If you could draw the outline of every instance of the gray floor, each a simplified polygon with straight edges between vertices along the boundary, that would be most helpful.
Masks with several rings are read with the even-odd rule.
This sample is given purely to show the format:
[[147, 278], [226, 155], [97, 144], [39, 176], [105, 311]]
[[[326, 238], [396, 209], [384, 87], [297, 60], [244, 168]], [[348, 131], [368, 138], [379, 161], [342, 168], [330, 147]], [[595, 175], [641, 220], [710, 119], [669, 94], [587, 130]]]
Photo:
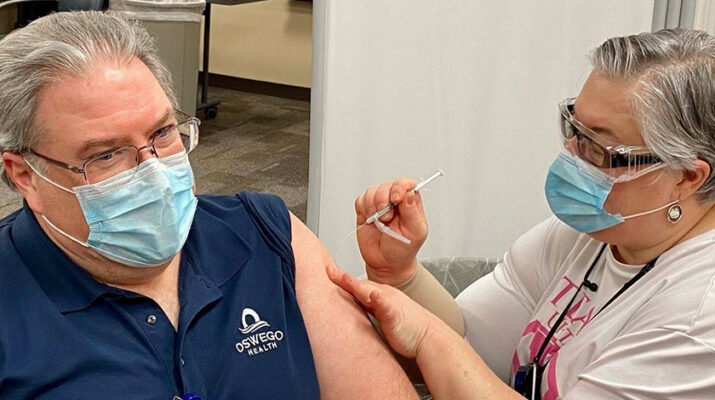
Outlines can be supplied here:
[[[210, 121], [204, 121], [201, 126], [200, 144], [190, 156], [197, 183], [198, 193], [233, 194], [242, 190], [269, 192], [280, 195], [295, 215], [305, 222], [307, 199], [309, 130], [309, 102], [292, 100], [239, 92], [211, 87], [209, 91], [210, 98], [222, 101], [217, 118]], [[0, 218], [21, 207], [21, 196], [0, 183]]]

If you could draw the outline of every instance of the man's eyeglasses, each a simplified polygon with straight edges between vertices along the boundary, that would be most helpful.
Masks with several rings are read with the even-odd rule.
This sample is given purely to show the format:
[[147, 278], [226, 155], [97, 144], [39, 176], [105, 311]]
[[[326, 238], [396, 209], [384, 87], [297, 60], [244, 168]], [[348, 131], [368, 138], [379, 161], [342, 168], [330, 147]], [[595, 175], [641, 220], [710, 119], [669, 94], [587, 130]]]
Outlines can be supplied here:
[[[569, 98], [559, 104], [561, 132], [566, 146], [582, 159], [599, 168], [611, 170], [605, 172], [615, 177], [629, 177], [633, 179], [653, 170], [663, 165], [661, 159], [644, 146], [630, 146], [612, 143], [584, 125], [574, 117], [573, 112], [575, 98]], [[571, 144], [574, 148], [569, 147]]]
[[153, 155], [160, 158], [170, 156], [184, 151], [191, 152], [198, 144], [200, 120], [181, 111], [175, 109], [175, 122], [161, 128], [153, 134], [148, 144], [141, 147], [131, 146], [125, 146], [107, 151], [94, 156], [78, 167], [50, 158], [30, 149], [30, 153], [53, 165], [63, 168], [78, 174], [82, 174], [88, 184], [97, 183], [137, 167], [140, 163], [140, 152], [146, 149], [150, 150]]

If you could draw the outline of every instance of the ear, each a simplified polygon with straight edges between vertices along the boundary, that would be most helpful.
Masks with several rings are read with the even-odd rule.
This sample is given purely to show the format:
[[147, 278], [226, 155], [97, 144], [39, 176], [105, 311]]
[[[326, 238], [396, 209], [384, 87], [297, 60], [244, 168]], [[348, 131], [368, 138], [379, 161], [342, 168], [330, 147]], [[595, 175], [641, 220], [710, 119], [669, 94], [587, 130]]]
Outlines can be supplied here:
[[708, 162], [698, 159], [695, 163], [695, 168], [692, 170], [686, 170], [682, 171], [682, 180], [677, 185], [675, 189], [677, 191], [678, 199], [682, 200], [692, 195], [700, 189], [710, 176], [712, 168]]
[[31, 209], [37, 212], [42, 213], [41, 203], [34, 177], [34, 173], [27, 165], [22, 155], [11, 152], [2, 152], [2, 165], [7, 175], [27, 202]]

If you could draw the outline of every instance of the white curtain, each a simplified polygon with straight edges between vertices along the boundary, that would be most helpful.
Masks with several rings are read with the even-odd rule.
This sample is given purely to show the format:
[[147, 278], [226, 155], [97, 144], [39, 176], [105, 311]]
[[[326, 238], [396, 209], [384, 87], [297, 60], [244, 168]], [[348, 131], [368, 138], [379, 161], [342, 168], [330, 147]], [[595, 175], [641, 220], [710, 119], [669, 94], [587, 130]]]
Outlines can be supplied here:
[[655, 0], [654, 5], [653, 19], [652, 26], [652, 30], [655, 31], [666, 28], [670, 29], [679, 27], [686, 29], [692, 29], [696, 10], [696, 4], [711, 1], [709, 0]]
[[575, 96], [588, 73], [588, 51], [609, 37], [651, 30], [654, 0], [544, 0], [540, 1], [440, 0], [342, 1], [316, 0], [314, 11], [314, 63], [308, 222], [343, 268], [359, 275], [363, 268], [354, 237], [347, 234], [354, 229], [353, 199], [369, 185], [400, 176], [426, 177], [439, 167], [447, 173], [422, 194], [430, 223], [430, 236], [420, 256], [501, 256], [518, 236], [550, 214], [542, 190], [548, 167], [558, 151], [557, 103], [565, 97]]

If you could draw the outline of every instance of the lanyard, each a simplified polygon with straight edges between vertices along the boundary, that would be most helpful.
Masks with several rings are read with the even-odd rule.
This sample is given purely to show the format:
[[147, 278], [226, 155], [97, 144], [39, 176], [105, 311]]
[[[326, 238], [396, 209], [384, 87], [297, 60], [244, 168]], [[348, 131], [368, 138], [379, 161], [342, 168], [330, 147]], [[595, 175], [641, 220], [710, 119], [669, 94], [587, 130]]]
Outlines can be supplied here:
[[[594, 260], [585, 275], [583, 280], [570, 300], [568, 304], [559, 316], [557, 320], [548, 333], [543, 342], [536, 356], [531, 364], [539, 365], [542, 356], [551, 339], [555, 334], [580, 291], [585, 286], [591, 286], [593, 285], [587, 280], [608, 244], [603, 244]], [[650, 261], [635, 275], [620, 288], [606, 303], [596, 314], [593, 318], [597, 316], [628, 289], [639, 280], [654, 267], [658, 257], [656, 257]]]

